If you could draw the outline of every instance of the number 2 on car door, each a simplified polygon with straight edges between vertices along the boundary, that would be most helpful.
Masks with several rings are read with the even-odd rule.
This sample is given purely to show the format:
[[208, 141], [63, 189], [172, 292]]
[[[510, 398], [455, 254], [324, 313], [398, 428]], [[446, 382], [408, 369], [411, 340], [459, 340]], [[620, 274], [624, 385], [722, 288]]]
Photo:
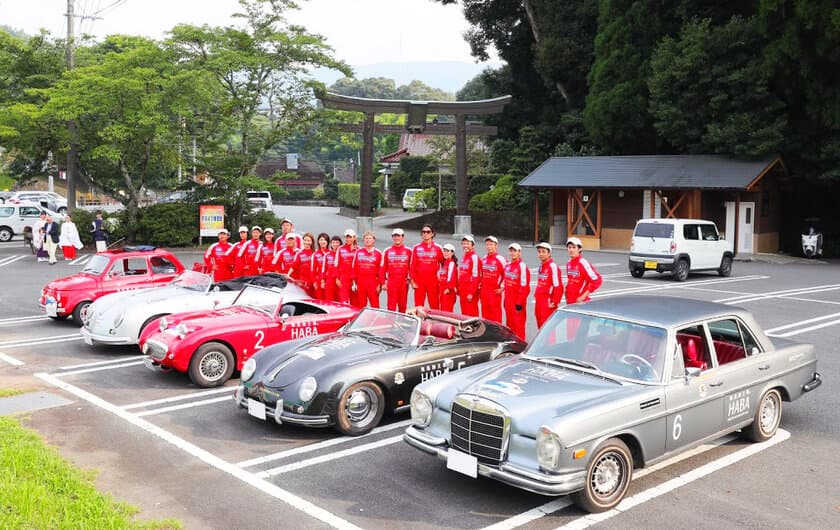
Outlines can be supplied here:
[[260, 350], [264, 348], [263, 343], [265, 337], [265, 333], [261, 330], [256, 330], [255, 335], [256, 341], [254, 347], [254, 351], [256, 351]]

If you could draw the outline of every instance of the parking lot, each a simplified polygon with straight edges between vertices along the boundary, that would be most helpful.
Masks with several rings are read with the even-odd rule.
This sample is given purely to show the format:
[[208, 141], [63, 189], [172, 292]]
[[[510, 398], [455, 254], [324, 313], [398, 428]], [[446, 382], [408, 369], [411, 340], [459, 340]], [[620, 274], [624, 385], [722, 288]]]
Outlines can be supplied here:
[[[187, 528], [335, 527], [344, 528], [486, 528], [685, 527], [827, 528], [840, 526], [840, 447], [837, 340], [840, 323], [840, 276], [837, 264], [736, 262], [731, 278], [695, 273], [683, 284], [655, 274], [636, 280], [628, 273], [625, 254], [604, 252], [586, 254], [605, 277], [597, 296], [662, 294], [727, 303], [750, 309], [768, 334], [815, 344], [824, 385], [815, 392], [785, 407], [780, 432], [768, 442], [753, 445], [731, 435], [635, 474], [627, 499], [617, 510], [590, 517], [575, 509], [565, 497], [551, 498], [525, 492], [487, 479], [475, 480], [446, 470], [446, 464], [401, 442], [408, 415], [391, 416], [369, 435], [350, 439], [334, 432], [258, 421], [230, 399], [238, 379], [219, 389], [199, 389], [183, 374], [153, 372], [144, 367], [137, 347], [85, 346], [73, 321], [51, 321], [37, 307], [37, 293], [48, 280], [79, 271], [86, 257], [54, 267], [39, 266], [13, 242], [0, 247], [0, 275], [3, 279], [0, 330], [0, 386], [27, 384], [60, 395], [73, 403], [29, 412], [26, 422], [80, 465], [100, 470], [99, 484], [117, 498], [140, 506], [145, 517], [179, 517]], [[536, 252], [531, 247], [522, 253], [529, 266], [537, 265]], [[196, 260], [198, 253], [177, 253], [187, 265]], [[536, 333], [531, 310], [528, 331], [529, 339]], [[558, 263], [565, 263], [563, 251], [554, 251]]]

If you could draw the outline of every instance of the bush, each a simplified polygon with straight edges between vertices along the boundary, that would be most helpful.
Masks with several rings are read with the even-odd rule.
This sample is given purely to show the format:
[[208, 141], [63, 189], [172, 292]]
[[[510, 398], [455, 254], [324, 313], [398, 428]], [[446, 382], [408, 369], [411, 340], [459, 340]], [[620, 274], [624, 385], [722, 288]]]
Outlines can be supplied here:
[[333, 200], [338, 199], [338, 188], [339, 184], [338, 180], [332, 178], [328, 178], [324, 183], [324, 199]]
[[338, 197], [339, 202], [342, 206], [355, 208], [359, 208], [360, 204], [360, 184], [340, 183], [338, 187], [339, 192]]
[[199, 233], [199, 224], [198, 205], [189, 203], [167, 203], [153, 205], [139, 209], [136, 236], [137, 242], [159, 246], [177, 247], [190, 245], [197, 241]]
[[312, 189], [292, 189], [288, 191], [288, 198], [293, 201], [298, 200], [310, 200], [314, 198], [314, 194]]
[[325, 189], [323, 185], [318, 186], [312, 190], [313, 194], [313, 199], [318, 200], [322, 200], [326, 199], [326, 194]]
[[[259, 226], [264, 230], [269, 227], [273, 228], [279, 235], [281, 220], [272, 212], [261, 210], [256, 212], [249, 212], [243, 215], [243, 224], [249, 228], [249, 229], [254, 226]], [[231, 227], [231, 232], [233, 232], [238, 227]]]

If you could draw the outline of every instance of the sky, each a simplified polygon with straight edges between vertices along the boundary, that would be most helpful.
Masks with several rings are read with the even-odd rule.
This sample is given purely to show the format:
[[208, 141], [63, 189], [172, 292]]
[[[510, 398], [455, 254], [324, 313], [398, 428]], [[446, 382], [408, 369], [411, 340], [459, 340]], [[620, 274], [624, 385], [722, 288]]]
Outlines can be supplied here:
[[[431, 0], [300, 0], [301, 11], [290, 13], [288, 21], [305, 26], [310, 32], [322, 35], [335, 50], [337, 57], [352, 65], [383, 63], [451, 61], [476, 63], [463, 36], [468, 27], [460, 5], [442, 5]], [[161, 39], [169, 28], [179, 23], [204, 24], [223, 26], [237, 23], [229, 15], [239, 9], [237, 0], [75, 0], [76, 13], [90, 14], [116, 4], [103, 12], [101, 20], [81, 20], [77, 26], [81, 31], [99, 37], [115, 33], [138, 34]], [[0, 0], [0, 23], [32, 34], [43, 28], [55, 36], [65, 36], [67, 0]]]

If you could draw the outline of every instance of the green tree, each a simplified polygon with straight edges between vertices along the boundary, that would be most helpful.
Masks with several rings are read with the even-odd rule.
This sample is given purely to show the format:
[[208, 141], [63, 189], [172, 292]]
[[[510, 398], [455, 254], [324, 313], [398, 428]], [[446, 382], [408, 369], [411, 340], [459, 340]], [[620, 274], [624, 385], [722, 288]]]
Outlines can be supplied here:
[[397, 99], [396, 95], [397, 91], [395, 80], [381, 77], [358, 79], [346, 77], [338, 80], [329, 87], [330, 91], [336, 93], [349, 96], [379, 99]]
[[682, 152], [732, 154], [742, 157], [755, 157], [778, 151], [784, 140], [784, 131], [787, 123], [784, 103], [770, 91], [770, 71], [765, 67], [760, 52], [764, 42], [755, 18], [734, 17], [723, 26], [712, 27], [709, 19], [694, 22], [685, 26], [678, 39], [666, 37], [658, 47], [652, 59], [650, 80], [651, 106], [657, 132]]

